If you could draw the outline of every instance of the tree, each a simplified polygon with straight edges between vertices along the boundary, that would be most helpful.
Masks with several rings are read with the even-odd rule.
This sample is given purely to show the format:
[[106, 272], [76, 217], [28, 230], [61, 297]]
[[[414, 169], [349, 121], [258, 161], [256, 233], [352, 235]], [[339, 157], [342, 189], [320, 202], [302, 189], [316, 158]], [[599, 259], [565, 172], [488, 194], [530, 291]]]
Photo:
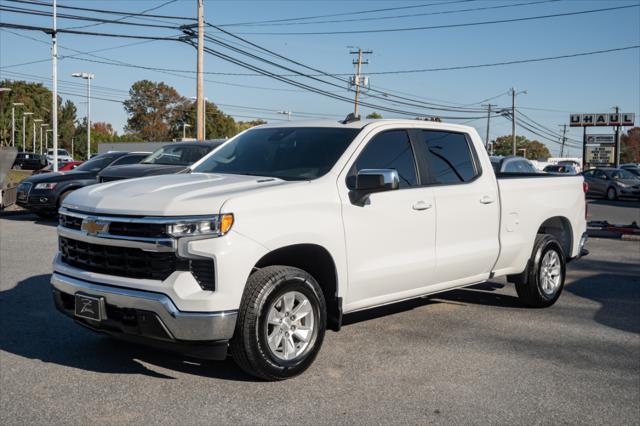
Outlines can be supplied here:
[[125, 130], [130, 133], [138, 133], [145, 141], [165, 141], [173, 139], [181, 135], [181, 125], [188, 103], [186, 99], [178, 93], [176, 89], [161, 82], [154, 82], [147, 80], [142, 80], [134, 83], [129, 91], [129, 98], [124, 103], [124, 108], [129, 116]]
[[620, 163], [627, 163], [631, 162], [636, 163], [640, 163], [640, 127], [634, 127], [629, 129], [626, 134], [622, 134], [620, 140], [621, 153], [620, 154]]
[[60, 141], [62, 144], [70, 149], [72, 140], [75, 137], [77, 120], [77, 109], [73, 102], [67, 99], [60, 108], [60, 111], [58, 117], [58, 132]]
[[247, 121], [249, 122], [240, 121], [236, 123], [236, 133], [239, 133], [252, 127], [258, 126], [259, 125], [266, 124], [266, 121], [258, 119], [259, 120]]
[[367, 119], [381, 119], [384, 117], [379, 113], [374, 111], [366, 116]]
[[[239, 132], [237, 123], [232, 117], [223, 113], [214, 103], [206, 101], [206, 139], [216, 139], [232, 137]], [[192, 129], [196, 129], [196, 106], [195, 102], [190, 102], [181, 110], [178, 120], [179, 137], [182, 137], [182, 123], [189, 125]]]
[[[519, 135], [521, 136], [516, 136], [516, 154], [525, 156], [528, 159], [532, 159], [536, 160], [549, 158], [551, 155], [547, 147], [537, 140], [530, 141], [526, 137]], [[497, 137], [493, 144], [493, 153], [496, 155], [512, 155], [512, 136], [508, 135]]]

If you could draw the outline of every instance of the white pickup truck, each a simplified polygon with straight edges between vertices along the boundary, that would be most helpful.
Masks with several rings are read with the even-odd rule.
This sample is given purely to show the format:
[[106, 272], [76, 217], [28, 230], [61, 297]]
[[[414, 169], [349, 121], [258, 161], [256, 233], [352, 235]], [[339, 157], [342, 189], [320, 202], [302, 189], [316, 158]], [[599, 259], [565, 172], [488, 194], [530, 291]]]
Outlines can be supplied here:
[[244, 371], [267, 380], [283, 379], [301, 373], [313, 362], [321, 347], [326, 329], [340, 330], [343, 314], [479, 283], [502, 275], [515, 284], [518, 296], [528, 307], [550, 307], [558, 298], [564, 285], [565, 263], [586, 253], [585, 190], [582, 178], [537, 174], [496, 176], [476, 130], [467, 126], [407, 120], [343, 121], [298, 122], [260, 126], [241, 133], [195, 164], [187, 174], [148, 177], [90, 186], [70, 194], [60, 210], [59, 251], [54, 260], [51, 282], [57, 308], [86, 327], [123, 338], [177, 350], [194, 357], [222, 360], [229, 352]]

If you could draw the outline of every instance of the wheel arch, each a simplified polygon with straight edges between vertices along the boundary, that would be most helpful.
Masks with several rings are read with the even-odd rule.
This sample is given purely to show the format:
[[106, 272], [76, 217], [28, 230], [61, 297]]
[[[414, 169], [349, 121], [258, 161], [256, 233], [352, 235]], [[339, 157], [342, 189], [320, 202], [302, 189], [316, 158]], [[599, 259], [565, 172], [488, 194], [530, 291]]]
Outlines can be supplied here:
[[565, 216], [555, 216], [545, 220], [538, 228], [537, 234], [548, 234], [552, 235], [559, 240], [566, 259], [570, 259], [572, 256], [573, 243], [574, 239], [571, 223]]
[[338, 295], [338, 275], [336, 265], [332, 256], [328, 250], [322, 246], [316, 244], [304, 243], [300, 243], [281, 247], [273, 250], [263, 256], [254, 266], [254, 271], [267, 266], [276, 265], [285, 265], [299, 268], [311, 274], [322, 288], [327, 308], [327, 327], [336, 331], [340, 329], [342, 318], [342, 299]]

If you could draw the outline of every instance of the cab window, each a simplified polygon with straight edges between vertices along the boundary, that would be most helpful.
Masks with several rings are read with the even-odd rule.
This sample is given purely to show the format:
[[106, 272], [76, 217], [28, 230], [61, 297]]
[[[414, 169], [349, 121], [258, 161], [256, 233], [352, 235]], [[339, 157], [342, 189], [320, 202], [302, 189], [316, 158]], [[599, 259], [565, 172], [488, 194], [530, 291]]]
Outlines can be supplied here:
[[358, 171], [365, 169], [393, 169], [397, 171], [399, 176], [399, 188], [415, 187], [418, 183], [415, 160], [409, 137], [405, 130], [393, 130], [381, 133], [375, 136], [367, 144], [352, 167], [347, 178], [347, 186], [352, 189], [355, 188], [356, 176]]

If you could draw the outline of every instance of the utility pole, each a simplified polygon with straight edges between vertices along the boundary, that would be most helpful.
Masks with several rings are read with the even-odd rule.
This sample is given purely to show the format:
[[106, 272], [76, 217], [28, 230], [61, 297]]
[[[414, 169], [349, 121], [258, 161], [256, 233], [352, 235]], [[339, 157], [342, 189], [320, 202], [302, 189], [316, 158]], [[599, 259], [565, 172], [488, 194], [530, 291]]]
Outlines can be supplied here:
[[563, 127], [563, 132], [561, 142], [560, 158], [564, 156], [564, 149], [566, 142], [566, 137], [567, 125], [565, 124], [559, 126]]
[[362, 66], [368, 64], [368, 60], [363, 60], [363, 55], [371, 54], [373, 51], [364, 51], [360, 48], [356, 51], [350, 51], [350, 54], [357, 54], [357, 60], [353, 60], [352, 62], [356, 67], [356, 73], [352, 78], [351, 85], [354, 86], [355, 84], [356, 91], [354, 101], [354, 116], [358, 118], [358, 104], [360, 92], [360, 88], [363, 84], [363, 79], [366, 87], [368, 81], [367, 77], [361, 76]]
[[52, 43], [52, 112], [51, 110], [52, 118], [53, 153], [53, 171], [58, 172], [58, 121], [57, 114], [58, 110], [57, 89], [57, 0], [53, 0], [53, 20]]
[[197, 0], [198, 14], [198, 35], [197, 58], [197, 101], [196, 134], [197, 134], [196, 139], [201, 141], [205, 139], [205, 126], [204, 122], [205, 118], [205, 103], [203, 89], [203, 65], [204, 57], [203, 53], [204, 45], [204, 23], [203, 0]]
[[[620, 127], [619, 125], [615, 127], [615, 150], [614, 167], [618, 168], [620, 164], [620, 142], [619, 135], [620, 131]], [[619, 108], [620, 107], [616, 106], [614, 108], [616, 115], [619, 115]]]
[[490, 138], [490, 121], [492, 109], [492, 107], [498, 106], [494, 104], [483, 104], [482, 107], [487, 107], [487, 119], [486, 132], [485, 147], [487, 151], [488, 152], [489, 152]]
[[516, 98], [518, 94], [527, 94], [526, 90], [524, 91], [516, 92], [515, 88], [511, 88], [512, 102], [512, 155], [516, 155], [517, 151], [516, 146], [516, 119], [517, 121], [516, 114]]

